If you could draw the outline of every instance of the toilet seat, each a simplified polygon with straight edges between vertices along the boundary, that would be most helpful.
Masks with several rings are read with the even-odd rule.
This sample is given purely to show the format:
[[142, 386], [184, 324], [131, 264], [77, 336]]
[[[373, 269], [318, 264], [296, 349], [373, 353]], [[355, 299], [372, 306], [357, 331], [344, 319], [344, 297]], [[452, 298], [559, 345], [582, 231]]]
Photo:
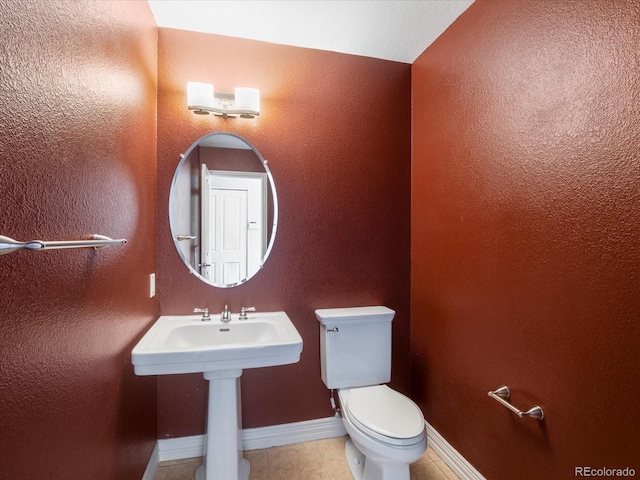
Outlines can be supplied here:
[[344, 394], [343, 409], [353, 424], [366, 434], [380, 441], [394, 445], [412, 445], [422, 441], [425, 432], [424, 419], [421, 411], [415, 403], [405, 396], [393, 390], [386, 385], [369, 386], [342, 390], [339, 391]]

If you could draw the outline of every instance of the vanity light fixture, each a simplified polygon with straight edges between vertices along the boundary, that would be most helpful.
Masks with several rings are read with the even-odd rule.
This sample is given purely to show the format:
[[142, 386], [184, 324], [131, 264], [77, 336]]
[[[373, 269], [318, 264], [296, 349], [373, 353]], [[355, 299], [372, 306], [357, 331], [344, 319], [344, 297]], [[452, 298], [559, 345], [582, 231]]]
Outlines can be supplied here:
[[215, 92], [213, 85], [205, 83], [195, 82], [187, 82], [187, 91], [188, 109], [193, 111], [195, 114], [206, 115], [210, 113], [225, 117], [234, 117], [238, 115], [243, 118], [253, 118], [260, 115], [260, 89], [237, 87], [234, 94]]

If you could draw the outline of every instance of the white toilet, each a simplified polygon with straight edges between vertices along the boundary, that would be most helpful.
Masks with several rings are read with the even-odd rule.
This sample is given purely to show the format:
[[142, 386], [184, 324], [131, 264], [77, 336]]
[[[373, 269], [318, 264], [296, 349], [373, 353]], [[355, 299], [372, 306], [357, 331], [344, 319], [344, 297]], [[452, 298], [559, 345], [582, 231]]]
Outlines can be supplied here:
[[355, 480], [410, 480], [409, 466], [425, 453], [427, 440], [424, 418], [420, 409], [413, 401], [383, 384], [391, 379], [391, 325], [395, 312], [383, 306], [321, 309], [315, 311], [320, 327], [321, 372], [323, 381], [328, 388], [337, 389], [343, 422], [350, 438], [346, 445], [347, 460]]

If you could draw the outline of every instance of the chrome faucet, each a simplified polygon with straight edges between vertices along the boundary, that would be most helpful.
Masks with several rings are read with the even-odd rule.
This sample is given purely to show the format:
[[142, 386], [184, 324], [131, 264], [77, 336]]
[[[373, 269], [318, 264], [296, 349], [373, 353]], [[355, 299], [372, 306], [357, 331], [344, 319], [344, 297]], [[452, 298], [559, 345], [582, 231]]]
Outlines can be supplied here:
[[256, 307], [244, 307], [244, 305], [241, 309], [240, 315], [239, 316], [239, 320], [245, 320], [249, 317], [247, 317], [247, 312], [254, 312], [256, 311]]
[[225, 304], [224, 310], [221, 313], [220, 320], [223, 322], [229, 322], [231, 319], [231, 314], [228, 308], [228, 305]]
[[194, 308], [194, 313], [201, 313], [203, 314], [201, 320], [202, 321], [210, 321], [211, 319], [211, 317], [209, 313], [208, 308], [200, 309], [202, 308]]

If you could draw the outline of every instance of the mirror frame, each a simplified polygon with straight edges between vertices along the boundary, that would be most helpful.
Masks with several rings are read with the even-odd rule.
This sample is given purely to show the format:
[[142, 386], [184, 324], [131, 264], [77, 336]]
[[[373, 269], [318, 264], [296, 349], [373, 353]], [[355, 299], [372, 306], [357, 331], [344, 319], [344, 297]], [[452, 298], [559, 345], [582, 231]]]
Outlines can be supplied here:
[[[229, 288], [241, 285], [245, 283], [255, 276], [259, 271], [263, 269], [273, 247], [276, 235], [278, 222], [278, 201], [275, 183], [267, 162], [258, 150], [249, 141], [242, 137], [233, 133], [227, 132], [211, 132], [201, 137], [193, 143], [182, 156], [175, 169], [169, 193], [169, 222], [170, 230], [175, 249], [185, 265], [193, 275], [203, 282], [211, 286], [219, 288]], [[208, 280], [198, 272], [185, 256], [177, 238], [179, 234], [175, 232], [171, 214], [174, 206], [174, 189], [176, 185], [181, 168], [195, 149], [198, 148], [203, 141], [217, 135], [233, 137], [247, 145], [248, 150], [252, 150], [257, 157], [265, 171], [270, 188], [273, 204], [273, 219], [271, 233], [264, 253], [261, 260], [259, 268], [249, 276], [236, 283], [221, 285]]]

